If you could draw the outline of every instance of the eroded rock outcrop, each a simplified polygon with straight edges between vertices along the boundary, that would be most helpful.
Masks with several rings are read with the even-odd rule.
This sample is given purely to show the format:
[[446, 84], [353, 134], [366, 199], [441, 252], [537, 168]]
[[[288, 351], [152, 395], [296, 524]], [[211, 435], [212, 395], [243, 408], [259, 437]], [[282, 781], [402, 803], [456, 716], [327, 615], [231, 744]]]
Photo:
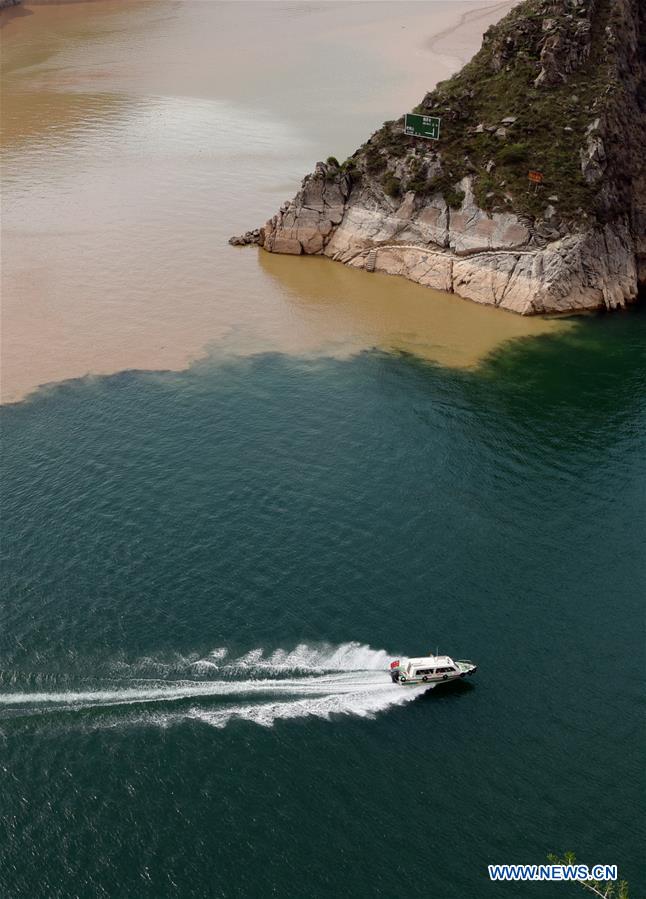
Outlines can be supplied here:
[[[619, 307], [635, 299], [646, 274], [646, 181], [643, 148], [646, 144], [646, 63], [644, 51], [645, 8], [636, 0], [527, 0], [485, 35], [483, 48], [463, 71], [426, 96], [417, 111], [442, 117], [442, 134], [437, 143], [404, 136], [402, 120], [387, 123], [341, 166], [331, 158], [305, 178], [298, 194], [261, 228], [231, 242], [257, 243], [269, 252], [323, 254], [348, 265], [400, 275], [429, 286], [524, 314], [551, 313]], [[527, 180], [528, 169], [540, 170], [545, 180], [538, 187]]]
[[321, 253], [335, 228], [342, 222], [351, 190], [351, 180], [337, 168], [318, 163], [314, 173], [304, 179], [301, 189], [293, 201], [285, 203], [274, 217], [267, 222], [262, 232], [261, 245], [271, 252], [298, 254], [302, 253], [313, 254]]

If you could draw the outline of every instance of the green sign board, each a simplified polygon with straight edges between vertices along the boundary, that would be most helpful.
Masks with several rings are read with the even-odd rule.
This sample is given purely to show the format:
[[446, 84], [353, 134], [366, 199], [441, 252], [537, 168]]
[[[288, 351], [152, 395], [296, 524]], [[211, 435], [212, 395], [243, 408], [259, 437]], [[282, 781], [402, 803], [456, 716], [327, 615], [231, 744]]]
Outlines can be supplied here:
[[440, 131], [440, 118], [411, 113], [407, 113], [405, 117], [404, 132], [406, 135], [431, 139], [438, 140]]

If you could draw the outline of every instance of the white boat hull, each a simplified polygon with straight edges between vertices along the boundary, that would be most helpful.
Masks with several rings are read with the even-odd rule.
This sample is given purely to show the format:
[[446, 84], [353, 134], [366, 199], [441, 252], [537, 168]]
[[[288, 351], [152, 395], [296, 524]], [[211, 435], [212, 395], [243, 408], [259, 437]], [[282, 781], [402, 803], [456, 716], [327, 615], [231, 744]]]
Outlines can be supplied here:
[[447, 671], [445, 666], [443, 671], [430, 673], [418, 674], [413, 670], [411, 673], [411, 665], [402, 665], [393, 663], [390, 670], [391, 680], [402, 687], [414, 686], [431, 688], [439, 685], [473, 676], [478, 666], [469, 660], [462, 660], [454, 661], [445, 656], [454, 670]]

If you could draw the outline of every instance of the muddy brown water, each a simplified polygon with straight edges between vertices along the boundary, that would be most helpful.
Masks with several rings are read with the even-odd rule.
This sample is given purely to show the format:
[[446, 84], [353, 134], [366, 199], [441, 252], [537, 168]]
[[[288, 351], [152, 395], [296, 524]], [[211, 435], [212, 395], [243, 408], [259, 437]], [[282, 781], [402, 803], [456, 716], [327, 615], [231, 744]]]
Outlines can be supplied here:
[[262, 223], [296, 188], [317, 159], [333, 154], [343, 159], [380, 123], [411, 107], [437, 81], [459, 67], [477, 45], [483, 30], [511, 4], [470, 3], [240, 3], [107, 0], [93, 3], [29, 4], [2, 14], [2, 215], [3, 401], [18, 401], [42, 384], [85, 375], [131, 369], [181, 369], [208, 352], [249, 353], [270, 349], [293, 354], [348, 355], [366, 348], [404, 349], [453, 367], [475, 365], [506, 339], [568, 327], [565, 323], [526, 320], [393, 278], [352, 271], [327, 260], [271, 257], [259, 251], [228, 247], [228, 236]]

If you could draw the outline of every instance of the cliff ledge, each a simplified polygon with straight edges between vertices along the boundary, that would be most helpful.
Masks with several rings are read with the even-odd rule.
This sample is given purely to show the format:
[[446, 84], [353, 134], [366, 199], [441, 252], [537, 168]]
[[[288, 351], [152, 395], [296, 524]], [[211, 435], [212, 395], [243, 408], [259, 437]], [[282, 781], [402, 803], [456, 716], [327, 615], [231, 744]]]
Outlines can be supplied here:
[[[414, 111], [442, 118], [439, 142], [404, 135], [404, 118], [386, 123], [342, 165], [331, 157], [306, 176], [298, 193], [261, 228], [230, 240], [233, 244], [256, 243], [269, 252], [325, 255], [351, 266], [401, 275], [422, 284], [524, 314], [550, 313], [620, 307], [634, 300], [646, 278], [646, 6], [640, 0], [526, 0], [484, 35], [482, 48], [460, 72], [428, 94]], [[544, 180], [538, 187], [528, 181], [529, 170], [540, 171]]]

